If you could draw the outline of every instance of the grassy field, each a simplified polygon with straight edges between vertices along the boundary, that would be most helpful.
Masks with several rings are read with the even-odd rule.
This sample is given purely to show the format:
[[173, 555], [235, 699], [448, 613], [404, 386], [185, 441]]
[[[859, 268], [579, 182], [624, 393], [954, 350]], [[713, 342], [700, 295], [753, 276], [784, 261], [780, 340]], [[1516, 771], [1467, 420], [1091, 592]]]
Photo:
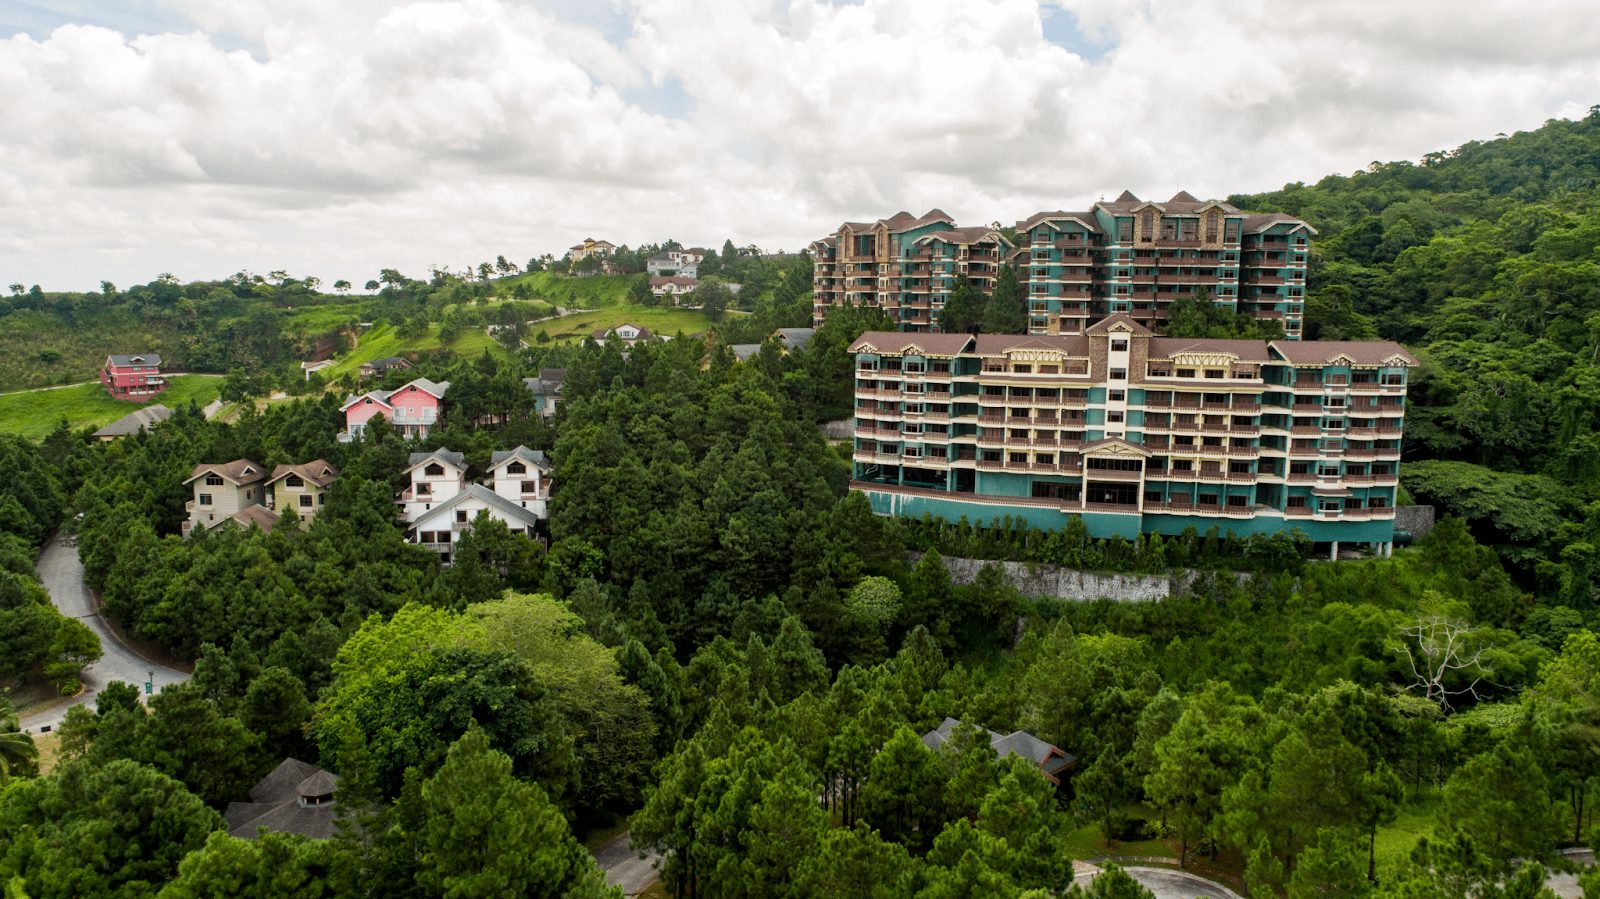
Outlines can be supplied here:
[[431, 324], [427, 333], [414, 338], [402, 338], [391, 324], [379, 324], [361, 335], [358, 347], [338, 360], [336, 364], [322, 372], [323, 376], [331, 380], [353, 372], [363, 363], [382, 358], [412, 353], [446, 349], [464, 358], [475, 358], [487, 349], [492, 355], [503, 360], [513, 360], [512, 354], [481, 329], [466, 330], [447, 346], [441, 345], [438, 335], [438, 324]]
[[587, 312], [573, 314], [530, 326], [530, 344], [542, 330], [555, 340], [580, 340], [600, 328], [630, 323], [649, 328], [654, 332], [668, 336], [681, 332], [685, 335], [703, 332], [713, 325], [699, 310], [628, 305], [621, 305]]
[[122, 308], [99, 310], [70, 321], [49, 312], [22, 309], [0, 318], [0, 376], [9, 389], [20, 389], [57, 384], [75, 383], [95, 377], [108, 352], [153, 352], [172, 357], [182, 337], [165, 325], [143, 319]]
[[[53, 431], [63, 417], [73, 429], [89, 424], [98, 428], [138, 408], [138, 404], [115, 400], [108, 396], [97, 382], [70, 387], [0, 395], [0, 433], [16, 434], [31, 439], [41, 439]], [[218, 397], [222, 381], [220, 377], [205, 375], [181, 375], [169, 378], [170, 388], [154, 401], [177, 409], [193, 400], [202, 407]]]
[[501, 279], [494, 282], [496, 295], [509, 297], [518, 284], [525, 284], [530, 290], [532, 300], [548, 302], [566, 308], [594, 309], [626, 303], [630, 287], [643, 275], [598, 275], [582, 278], [570, 277], [548, 272], [537, 272]]
[[282, 326], [284, 333], [299, 335], [319, 336], [330, 332], [349, 322], [360, 320], [362, 313], [362, 303], [348, 303], [306, 306], [283, 311]]

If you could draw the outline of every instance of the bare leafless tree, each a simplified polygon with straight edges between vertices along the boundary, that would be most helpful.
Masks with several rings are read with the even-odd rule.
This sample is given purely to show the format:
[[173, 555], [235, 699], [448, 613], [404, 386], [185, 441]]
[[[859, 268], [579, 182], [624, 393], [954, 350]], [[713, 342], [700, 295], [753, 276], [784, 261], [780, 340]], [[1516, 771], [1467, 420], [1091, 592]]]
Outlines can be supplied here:
[[[1415, 682], [1406, 688], [1408, 692], [1419, 692], [1445, 710], [1451, 708], [1451, 698], [1468, 694], [1478, 699], [1475, 688], [1494, 672], [1483, 662], [1484, 648], [1471, 646], [1472, 627], [1465, 621], [1440, 615], [1423, 615], [1414, 624], [1401, 627], [1400, 649], [1408, 660]], [[1471, 681], [1464, 687], [1452, 688], [1451, 684], [1457, 684], [1468, 677]]]

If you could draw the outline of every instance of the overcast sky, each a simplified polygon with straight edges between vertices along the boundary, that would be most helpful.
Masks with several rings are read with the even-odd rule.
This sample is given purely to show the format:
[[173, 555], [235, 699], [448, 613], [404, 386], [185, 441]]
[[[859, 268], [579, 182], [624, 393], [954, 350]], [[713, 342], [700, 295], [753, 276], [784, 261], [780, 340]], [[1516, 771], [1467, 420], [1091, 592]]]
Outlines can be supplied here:
[[1010, 222], [1041, 209], [1080, 207], [1126, 188], [1161, 200], [1182, 187], [1203, 198], [1265, 189], [1535, 127], [1551, 117], [1578, 118], [1600, 100], [1600, 19], [1591, 0], [1332, 0], [1295, 4], [1257, 0], [869, 0], [853, 3], [744, 0], [0, 0], [0, 280], [64, 289], [142, 282], [168, 271], [186, 280], [274, 270], [361, 283], [385, 266], [422, 276], [433, 264], [458, 269], [502, 253], [519, 262], [590, 236], [631, 244], [661, 240], [795, 249], [849, 220], [941, 207], [964, 223]]

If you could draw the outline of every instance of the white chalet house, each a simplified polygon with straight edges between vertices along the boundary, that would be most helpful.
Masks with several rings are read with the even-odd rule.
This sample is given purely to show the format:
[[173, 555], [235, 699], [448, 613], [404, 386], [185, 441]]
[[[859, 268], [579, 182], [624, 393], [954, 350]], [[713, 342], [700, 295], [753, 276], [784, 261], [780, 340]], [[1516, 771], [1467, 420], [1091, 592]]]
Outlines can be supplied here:
[[539, 521], [546, 517], [550, 485], [550, 466], [543, 453], [520, 446], [512, 450], [493, 453], [490, 471], [492, 487], [467, 481], [467, 467], [463, 454], [446, 450], [412, 454], [409, 460], [410, 485], [400, 496], [401, 516], [406, 524], [408, 540], [439, 552], [443, 563], [450, 564], [455, 546], [481, 511], [506, 525], [512, 532], [535, 537]]

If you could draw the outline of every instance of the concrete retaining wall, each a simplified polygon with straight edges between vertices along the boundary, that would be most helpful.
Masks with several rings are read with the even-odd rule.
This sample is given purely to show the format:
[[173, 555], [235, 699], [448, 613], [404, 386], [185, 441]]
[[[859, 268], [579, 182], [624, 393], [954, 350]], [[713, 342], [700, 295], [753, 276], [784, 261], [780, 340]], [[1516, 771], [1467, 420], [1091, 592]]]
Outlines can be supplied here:
[[[1150, 575], [1103, 573], [1037, 563], [983, 560], [944, 556], [943, 560], [954, 584], [972, 584], [984, 565], [993, 564], [1000, 566], [1009, 583], [1027, 597], [1052, 597], [1072, 601], [1084, 601], [1106, 599], [1122, 602], [1133, 602], [1162, 600], [1187, 589], [1196, 579], [1208, 573], [1190, 569], [1176, 569], [1169, 575]], [[1233, 573], [1242, 584], [1251, 576], [1245, 573]], [[911, 553], [913, 565], [921, 553]]]
[[1419, 540], [1431, 532], [1435, 523], [1435, 508], [1429, 505], [1396, 506], [1394, 525], [1396, 531], [1408, 531], [1415, 540]]

